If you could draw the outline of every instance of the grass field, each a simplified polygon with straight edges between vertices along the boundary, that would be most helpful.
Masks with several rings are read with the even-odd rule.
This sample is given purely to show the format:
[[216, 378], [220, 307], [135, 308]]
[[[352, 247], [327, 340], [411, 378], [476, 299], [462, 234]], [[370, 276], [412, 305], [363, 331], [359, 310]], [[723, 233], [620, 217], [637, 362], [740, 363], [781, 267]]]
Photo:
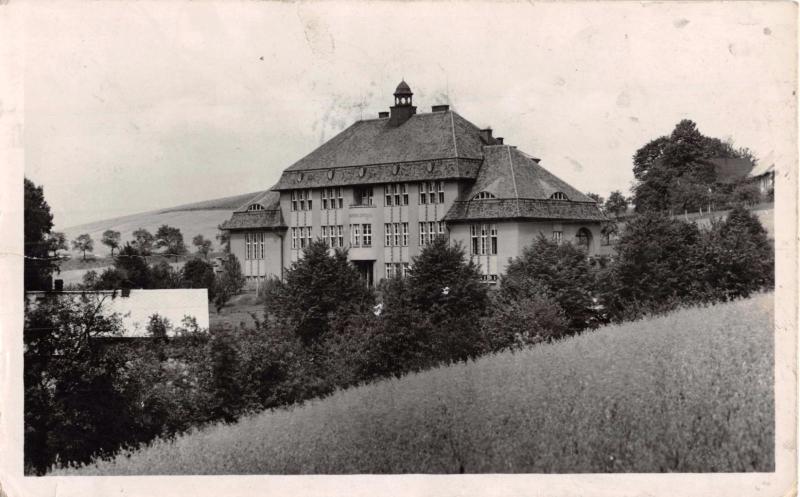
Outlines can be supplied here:
[[605, 328], [553, 344], [545, 344], [514, 353], [505, 353], [348, 390], [292, 408], [260, 413], [230, 425], [211, 426], [171, 441], [158, 441], [139, 451], [79, 469], [59, 470], [59, 474], [268, 474], [349, 473], [686, 472], [725, 472], [770, 471], [774, 470], [773, 343], [773, 296], [768, 294], [737, 302], [679, 311], [667, 316]]
[[[250, 193], [198, 202], [165, 209], [98, 221], [66, 228], [57, 227], [56, 230], [64, 232], [69, 242], [81, 234], [87, 233], [94, 239], [94, 254], [98, 257], [104, 257], [110, 254], [110, 248], [100, 243], [104, 231], [110, 229], [120, 231], [123, 244], [132, 239], [132, 232], [139, 228], [145, 228], [154, 234], [160, 225], [165, 224], [179, 228], [184, 236], [184, 241], [189, 249], [194, 250], [190, 242], [195, 235], [200, 234], [212, 241], [214, 249], [219, 249], [216, 238], [217, 226], [230, 217], [232, 212], [257, 194]], [[81, 254], [73, 251], [71, 256], [78, 258]]]

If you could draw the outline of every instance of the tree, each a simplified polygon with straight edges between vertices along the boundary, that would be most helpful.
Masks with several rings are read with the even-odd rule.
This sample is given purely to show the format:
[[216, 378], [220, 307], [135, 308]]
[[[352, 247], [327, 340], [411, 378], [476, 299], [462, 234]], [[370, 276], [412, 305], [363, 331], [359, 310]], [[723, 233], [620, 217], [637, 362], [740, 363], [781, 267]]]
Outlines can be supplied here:
[[604, 209], [607, 214], [611, 214], [617, 217], [627, 212], [629, 201], [618, 189], [610, 193], [608, 200], [606, 200]]
[[185, 263], [182, 269], [182, 282], [184, 287], [191, 288], [206, 288], [208, 291], [208, 297], [213, 301], [215, 294], [215, 275], [212, 266], [207, 262], [198, 258], [193, 258]]
[[151, 337], [161, 340], [166, 340], [169, 331], [173, 327], [169, 320], [169, 319], [156, 313], [149, 317], [148, 323], [146, 327], [146, 330]]
[[650, 213], [630, 219], [616, 244], [617, 258], [603, 278], [603, 301], [615, 319], [635, 318], [645, 313], [667, 311], [682, 303], [691, 303], [701, 301], [705, 298], [705, 285], [703, 281], [704, 265], [700, 252], [701, 233], [695, 224], [672, 219], [662, 214]]
[[121, 232], [108, 229], [102, 235], [101, 243], [109, 247], [110, 246], [112, 258], [114, 254], [114, 250], [118, 248], [120, 244], [121, 238]]
[[736, 149], [731, 142], [724, 142], [716, 138], [703, 136], [693, 121], [685, 119], [678, 123], [670, 135], [660, 137], [648, 143], [638, 150], [633, 159], [634, 165], [633, 170], [636, 181], [633, 190], [633, 202], [638, 212], [695, 210], [715, 200], [714, 189], [716, 174], [714, 167], [707, 160], [714, 158], [739, 158], [752, 159], [752, 153], [745, 148]]
[[584, 250], [569, 243], [558, 243], [540, 235], [532, 244], [524, 248], [522, 254], [510, 262], [504, 275], [500, 281], [499, 292], [506, 301], [514, 301], [529, 298], [538, 298], [542, 294], [550, 298], [562, 308], [571, 331], [576, 332], [593, 325], [594, 321], [593, 300], [595, 289], [594, 273]]
[[438, 237], [423, 248], [419, 255], [412, 259], [412, 269], [409, 277], [410, 301], [412, 308], [418, 316], [424, 316], [428, 329], [433, 330], [432, 352], [437, 359], [443, 361], [457, 361], [476, 356], [481, 350], [481, 339], [480, 318], [485, 314], [488, 302], [487, 286], [482, 282], [479, 270], [473, 261], [467, 258], [463, 248], [460, 244], [451, 245], [446, 237]]
[[118, 336], [123, 332], [120, 316], [105, 312], [108, 297], [89, 293], [78, 297], [59, 294], [42, 296], [35, 303], [27, 303], [24, 326], [24, 381], [25, 465], [27, 474], [42, 474], [59, 459], [63, 462], [86, 463], [94, 457], [110, 456], [125, 442], [134, 443], [129, 435], [136, 432], [132, 427], [129, 404], [119, 388], [125, 359], [121, 354], [96, 345], [95, 338], [101, 336]]
[[272, 287], [274, 294], [270, 296], [271, 308], [267, 308], [267, 313], [271, 313], [283, 324], [292, 328], [306, 345], [318, 340], [334, 328], [342, 329], [348, 315], [365, 311], [373, 302], [374, 298], [357, 271], [347, 260], [347, 251], [338, 250], [331, 254], [325, 242], [317, 239], [305, 247], [302, 258], [292, 264], [285, 274], [285, 282]]
[[160, 260], [150, 266], [151, 282], [150, 288], [160, 289], [181, 288], [183, 283], [183, 279], [180, 271], [176, 270], [167, 260]]
[[50, 257], [51, 246], [48, 237], [53, 226], [52, 215], [49, 206], [44, 197], [43, 188], [35, 185], [31, 180], [24, 178], [24, 253], [25, 257], [24, 266], [24, 290], [50, 290], [49, 281], [53, 271], [58, 267], [55, 259]]
[[217, 226], [218, 231], [216, 235], [216, 239], [222, 248], [223, 252], [228, 253], [230, 252], [230, 236], [228, 231], [222, 228], [221, 224]]
[[204, 238], [203, 235], [199, 234], [194, 237], [192, 242], [195, 247], [197, 247], [197, 252], [207, 259], [212, 247], [212, 242]]
[[586, 195], [588, 197], [595, 201], [599, 208], [603, 209], [604, 203], [604, 198], [598, 194], [590, 192], [587, 192]]
[[182, 234], [178, 228], [172, 227], [165, 224], [160, 226], [155, 235], [155, 246], [158, 248], [165, 248], [164, 253], [168, 255], [173, 255], [177, 263], [178, 256], [186, 252]]
[[[152, 277], [151, 270], [144, 258], [135, 247], [127, 243], [123, 248], [119, 250], [118, 254], [114, 259], [114, 269], [117, 273], [117, 277], [122, 280], [117, 282], [129, 288], [152, 288]], [[100, 279], [112, 277], [104, 272]]]
[[235, 255], [229, 254], [223, 263], [222, 271], [213, 287], [214, 289], [214, 301], [216, 309], [218, 313], [230, 299], [233, 296], [243, 289], [246, 281], [241, 269], [241, 265]]
[[132, 233], [133, 239], [131, 244], [136, 249], [138, 253], [145, 257], [152, 254], [152, 251], [155, 238], [150, 232], [143, 228], [139, 228]]
[[746, 297], [757, 290], [774, 287], [774, 250], [765, 230], [756, 216], [743, 207], [739, 206], [730, 211], [725, 221], [714, 224], [709, 232], [705, 235], [701, 249], [704, 266], [701, 276], [707, 286], [707, 290], [712, 299], [725, 301], [735, 298]]
[[80, 234], [76, 239], [72, 241], [72, 246], [73, 250], [77, 250], [83, 252], [83, 260], [86, 261], [86, 252], [92, 252], [93, 250], [94, 244], [93, 240], [89, 234]]

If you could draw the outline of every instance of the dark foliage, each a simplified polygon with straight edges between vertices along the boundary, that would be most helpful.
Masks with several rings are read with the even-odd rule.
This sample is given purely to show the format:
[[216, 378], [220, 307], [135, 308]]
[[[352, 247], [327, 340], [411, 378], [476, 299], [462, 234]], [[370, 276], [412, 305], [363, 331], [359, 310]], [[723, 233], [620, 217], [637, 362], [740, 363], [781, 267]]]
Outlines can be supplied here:
[[293, 264], [285, 273], [285, 282], [274, 286], [268, 299], [270, 304], [266, 311], [271, 314], [283, 325], [293, 330], [304, 343], [309, 344], [321, 338], [331, 330], [341, 330], [348, 316], [366, 311], [373, 303], [374, 297], [356, 270], [347, 260], [347, 253], [339, 249], [330, 255], [327, 245], [320, 239], [308, 245], [304, 250], [302, 258]]
[[216, 278], [211, 264], [199, 258], [193, 258], [186, 262], [182, 269], [182, 287], [187, 288], [207, 288], [209, 299], [213, 301], [215, 295], [214, 291], [216, 287]]
[[595, 284], [594, 273], [584, 250], [569, 243], [557, 243], [540, 235], [533, 244], [525, 248], [522, 254], [509, 263], [505, 275], [501, 279], [499, 291], [505, 302], [537, 297], [542, 293], [552, 299], [564, 311], [570, 331], [576, 332], [593, 325], [597, 320], [593, 308], [593, 296], [595, 292]]
[[24, 267], [24, 290], [50, 290], [50, 278], [53, 272], [57, 267], [56, 261], [50, 257], [49, 251], [48, 236], [53, 226], [52, 215], [49, 206], [44, 197], [43, 188], [24, 178], [24, 252], [25, 256]]

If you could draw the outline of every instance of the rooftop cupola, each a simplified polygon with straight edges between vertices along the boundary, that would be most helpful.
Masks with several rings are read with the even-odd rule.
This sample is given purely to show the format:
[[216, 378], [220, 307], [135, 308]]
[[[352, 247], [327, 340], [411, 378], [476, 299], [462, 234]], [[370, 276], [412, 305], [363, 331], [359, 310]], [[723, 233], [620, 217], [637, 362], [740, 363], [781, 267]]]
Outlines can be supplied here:
[[416, 107], [412, 105], [412, 101], [413, 93], [407, 83], [403, 79], [397, 87], [394, 93], [395, 105], [390, 108], [390, 116], [389, 125], [394, 126], [399, 126], [409, 119], [410, 117], [416, 113]]

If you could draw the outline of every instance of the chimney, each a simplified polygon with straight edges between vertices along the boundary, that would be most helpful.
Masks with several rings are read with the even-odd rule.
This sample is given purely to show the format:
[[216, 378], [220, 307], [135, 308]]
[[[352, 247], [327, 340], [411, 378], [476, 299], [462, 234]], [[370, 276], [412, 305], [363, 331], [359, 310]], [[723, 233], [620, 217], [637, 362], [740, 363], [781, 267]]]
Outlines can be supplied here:
[[490, 128], [480, 129], [480, 134], [482, 141], [483, 141], [487, 144], [491, 145], [493, 142], [493, 135], [492, 137], [493, 130]]
[[381, 118], [388, 118], [389, 116], [389, 112], [387, 111], [382, 111], [378, 113], [378, 117]]
[[432, 112], [445, 112], [449, 110], [449, 105], [436, 105], [432, 106]]
[[504, 138], [502, 137], [496, 137], [495, 139], [497, 143], [497, 144], [502, 145], [504, 144]]

